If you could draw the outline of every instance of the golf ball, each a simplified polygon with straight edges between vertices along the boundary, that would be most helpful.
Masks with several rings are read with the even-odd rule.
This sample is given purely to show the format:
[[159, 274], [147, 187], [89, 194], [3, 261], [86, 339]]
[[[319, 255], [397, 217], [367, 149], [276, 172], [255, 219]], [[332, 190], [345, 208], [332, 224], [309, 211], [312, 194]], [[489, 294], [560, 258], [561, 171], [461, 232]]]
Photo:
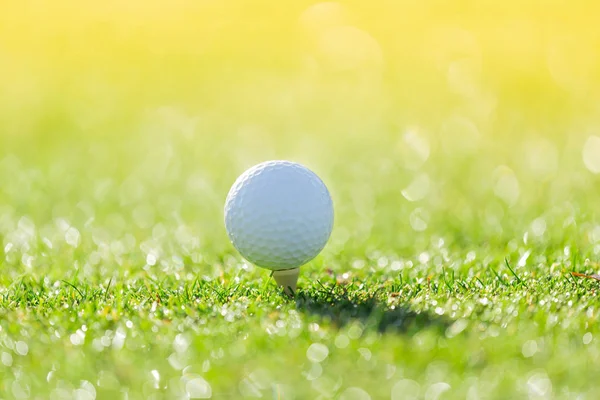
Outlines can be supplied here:
[[269, 161], [257, 165], [249, 169], [238, 178], [230, 190], [225, 203], [225, 224], [228, 235], [233, 245], [245, 259], [261, 267], [276, 270], [292, 269], [301, 266], [316, 257], [325, 246], [330, 236], [333, 226], [334, 215], [331, 197], [323, 181], [313, 172], [300, 164], [288, 161]]

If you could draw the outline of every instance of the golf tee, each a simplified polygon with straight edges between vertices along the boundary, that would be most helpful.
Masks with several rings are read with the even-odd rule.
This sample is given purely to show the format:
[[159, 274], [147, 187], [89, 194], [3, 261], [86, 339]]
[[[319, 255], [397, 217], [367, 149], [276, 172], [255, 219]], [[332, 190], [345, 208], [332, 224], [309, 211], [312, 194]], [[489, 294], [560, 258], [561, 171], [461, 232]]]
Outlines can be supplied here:
[[291, 269], [274, 271], [273, 276], [276, 282], [279, 286], [284, 288], [284, 292], [289, 295], [294, 295], [297, 287], [297, 283], [299, 274], [299, 268], [295, 268]]

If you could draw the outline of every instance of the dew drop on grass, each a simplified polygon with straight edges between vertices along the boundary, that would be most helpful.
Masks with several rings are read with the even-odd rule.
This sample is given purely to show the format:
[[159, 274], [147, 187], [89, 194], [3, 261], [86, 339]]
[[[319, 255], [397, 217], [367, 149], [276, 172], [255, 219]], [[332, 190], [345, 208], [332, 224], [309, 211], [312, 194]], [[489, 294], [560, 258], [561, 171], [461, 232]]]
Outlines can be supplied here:
[[600, 137], [596, 136], [590, 136], [585, 143], [583, 149], [582, 154], [583, 162], [587, 169], [591, 172], [595, 174], [600, 173]]
[[429, 192], [430, 186], [430, 181], [429, 177], [426, 173], [422, 173], [416, 177], [406, 188], [401, 191], [403, 197], [409, 201], [413, 202], [421, 200], [425, 198]]
[[16, 353], [22, 356], [24, 356], [28, 354], [29, 349], [28, 344], [22, 341], [18, 341], [15, 345], [15, 349]]
[[540, 217], [536, 219], [532, 222], [531, 227], [532, 233], [536, 236], [540, 237], [541, 236], [545, 233], [547, 225], [545, 219]]
[[499, 166], [494, 172], [494, 182], [495, 180], [494, 191], [495, 195], [502, 200], [509, 206], [514, 205], [518, 199], [520, 194], [520, 187], [518, 179], [512, 170], [505, 166]]
[[52, 243], [48, 238], [44, 237], [42, 240], [43, 243], [50, 249], [54, 248]]
[[363, 326], [359, 322], [355, 322], [348, 330], [347, 336], [351, 339], [357, 340], [362, 334], [363, 330]]
[[469, 322], [465, 319], [459, 319], [454, 322], [446, 331], [446, 337], [448, 338], [452, 338], [457, 335], [461, 333], [463, 331], [469, 326]]
[[186, 392], [190, 399], [206, 399], [212, 397], [212, 390], [210, 384], [206, 380], [199, 376], [193, 378], [186, 381], [185, 388]]
[[93, 394], [83, 389], [77, 389], [73, 391], [73, 399], [78, 400], [93, 400], [96, 398], [95, 393]]
[[392, 271], [397, 271], [402, 269], [404, 265], [402, 261], [393, 261], [390, 267]]
[[419, 133], [419, 128], [414, 127], [407, 130], [407, 131], [403, 136], [403, 140], [402, 147], [406, 147], [410, 152], [405, 156], [405, 162], [409, 168], [417, 169], [430, 157], [430, 147], [428, 139], [423, 135]]
[[305, 374], [306, 379], [310, 381], [313, 381], [321, 377], [323, 372], [323, 367], [318, 363], [311, 363], [311, 367], [310, 368]]
[[533, 373], [530, 377], [527, 382], [527, 387], [529, 394], [529, 398], [549, 398], [552, 392], [552, 383], [545, 371], [541, 370]]
[[416, 382], [412, 380], [408, 379], [402, 379], [395, 383], [391, 390], [391, 400], [416, 400], [419, 398], [420, 390], [420, 385]]
[[306, 357], [312, 362], [319, 363], [325, 360], [329, 354], [329, 350], [327, 346], [321, 343], [313, 343], [308, 348], [306, 353]]
[[530, 341], [525, 342], [522, 347], [522, 353], [525, 358], [529, 358], [535, 355], [535, 354], [538, 350], [537, 343], [535, 340], [528, 340]]
[[122, 349], [124, 343], [126, 338], [126, 334], [125, 330], [121, 327], [119, 327], [116, 332], [114, 337], [112, 341], [112, 345], [113, 349], [118, 350]]
[[367, 348], [359, 348], [358, 351], [361, 356], [364, 360], [369, 361], [371, 360], [372, 355], [371, 351]]
[[451, 387], [448, 383], [444, 382], [440, 382], [430, 385], [426, 392], [424, 396], [425, 400], [437, 400], [441, 398], [443, 393], [451, 389]]
[[426, 230], [428, 226], [427, 221], [429, 219], [427, 213], [421, 208], [417, 208], [410, 214], [409, 219], [410, 224], [413, 229], [417, 232], [421, 232]]
[[521, 256], [517, 264], [518, 267], [524, 267], [526, 264], [529, 257], [531, 253], [531, 250], [529, 249]]
[[468, 263], [472, 262], [476, 259], [476, 255], [475, 251], [469, 251], [466, 256], [465, 262]]
[[334, 343], [336, 347], [342, 349], [342, 348], [346, 348], [349, 344], [350, 341], [349, 340], [348, 336], [347, 336], [343, 334], [340, 334], [336, 336], [335, 341]]
[[72, 247], [76, 248], [79, 246], [80, 242], [80, 233], [77, 229], [73, 227], [69, 227], [65, 233], [65, 242]]
[[96, 390], [93, 384], [88, 381], [82, 380], [79, 389], [75, 390], [75, 398], [79, 400], [94, 400], [96, 397]]
[[152, 370], [151, 373], [150, 373], [155, 384], [155, 388], [159, 388], [158, 387], [160, 380], [160, 375], [158, 371], [156, 370]]
[[188, 349], [189, 345], [189, 341], [185, 335], [181, 334], [177, 334], [173, 342], [173, 346], [174, 350], [178, 353], [182, 353], [186, 351]]
[[78, 346], [83, 344], [85, 340], [85, 334], [82, 330], [78, 330], [73, 334], [71, 334], [69, 338], [71, 343], [75, 346]]
[[172, 368], [176, 370], [181, 370], [185, 367], [185, 363], [182, 359], [184, 358], [181, 354], [177, 353], [172, 353], [167, 357], [167, 361]]
[[358, 387], [351, 387], [342, 392], [342, 393], [339, 398], [341, 400], [370, 400], [371, 396], [363, 389]]
[[6, 352], [3, 352], [0, 356], [0, 361], [3, 365], [7, 367], [11, 367], [13, 362], [13, 358], [11, 354]]
[[[386, 257], [380, 257], [377, 261], [377, 266], [380, 268], [386, 268], [389, 263], [389, 259]], [[348, 279], [348, 277], [344, 278], [347, 279]]]

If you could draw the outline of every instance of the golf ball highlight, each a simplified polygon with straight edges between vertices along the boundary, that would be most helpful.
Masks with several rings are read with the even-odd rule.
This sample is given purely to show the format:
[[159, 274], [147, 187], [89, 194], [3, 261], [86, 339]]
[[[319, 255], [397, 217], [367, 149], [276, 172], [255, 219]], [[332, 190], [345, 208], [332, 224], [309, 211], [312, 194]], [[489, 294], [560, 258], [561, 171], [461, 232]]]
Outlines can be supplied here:
[[235, 182], [230, 190], [225, 203], [225, 224], [228, 235], [233, 245], [245, 259], [258, 266], [276, 271], [297, 268], [315, 258], [325, 246], [332, 232], [334, 219], [333, 205], [329, 192], [321, 179], [313, 172], [300, 164], [288, 161], [267, 161], [245, 171]]

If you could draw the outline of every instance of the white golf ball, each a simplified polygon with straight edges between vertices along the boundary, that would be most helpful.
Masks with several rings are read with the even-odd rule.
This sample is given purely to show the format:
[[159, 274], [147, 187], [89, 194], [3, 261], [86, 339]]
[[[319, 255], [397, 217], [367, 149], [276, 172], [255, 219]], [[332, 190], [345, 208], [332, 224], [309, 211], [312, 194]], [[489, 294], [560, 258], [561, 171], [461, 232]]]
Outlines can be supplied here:
[[286, 161], [269, 161], [257, 165], [244, 172], [236, 181], [230, 190], [225, 203], [225, 224], [228, 235], [233, 245], [245, 259], [261, 267], [276, 270], [292, 269], [301, 266], [316, 257], [325, 246], [332, 232], [334, 217], [332, 200], [326, 186], [318, 176], [307, 168], [297, 163]]

